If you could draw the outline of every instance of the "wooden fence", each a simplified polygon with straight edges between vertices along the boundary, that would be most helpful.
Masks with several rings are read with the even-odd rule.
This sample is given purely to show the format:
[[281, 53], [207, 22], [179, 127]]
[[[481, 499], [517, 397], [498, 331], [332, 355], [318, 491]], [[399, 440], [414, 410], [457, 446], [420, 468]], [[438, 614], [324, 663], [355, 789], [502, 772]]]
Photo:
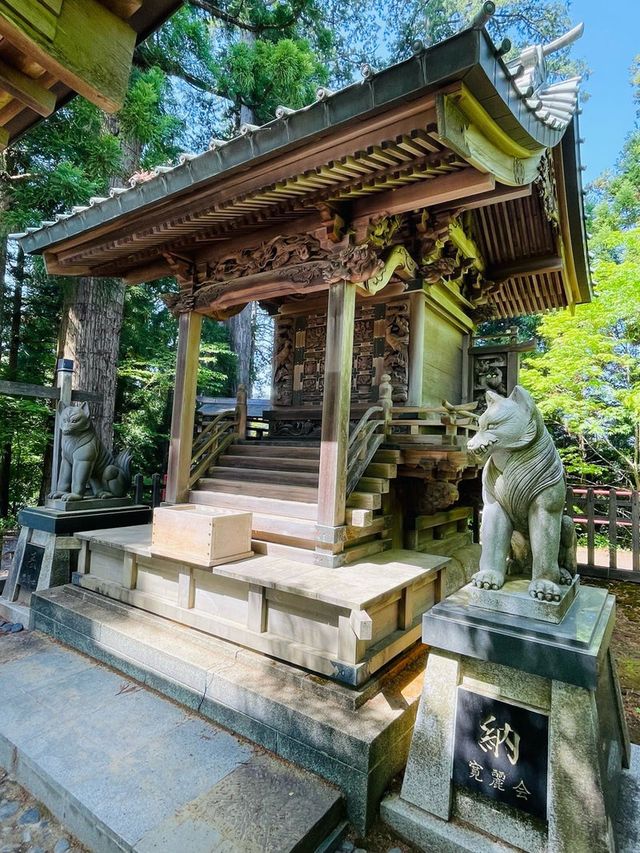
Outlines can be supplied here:
[[165, 481], [166, 477], [162, 477], [159, 473], [155, 473], [150, 477], [146, 477], [141, 473], [137, 473], [133, 479], [134, 504], [147, 504], [155, 508], [164, 500]]
[[640, 495], [639, 491], [601, 487], [586, 487], [574, 485], [567, 488], [567, 512], [573, 517], [579, 537], [578, 566], [580, 574], [588, 576], [640, 582]]

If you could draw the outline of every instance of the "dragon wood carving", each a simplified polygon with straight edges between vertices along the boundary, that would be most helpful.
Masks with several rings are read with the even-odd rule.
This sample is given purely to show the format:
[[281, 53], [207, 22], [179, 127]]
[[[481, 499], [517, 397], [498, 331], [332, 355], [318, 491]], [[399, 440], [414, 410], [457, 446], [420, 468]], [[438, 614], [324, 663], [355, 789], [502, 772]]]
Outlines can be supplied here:
[[209, 308], [227, 292], [231, 283], [264, 273], [278, 270], [280, 279], [302, 286], [315, 282], [330, 284], [345, 280], [356, 283], [365, 281], [380, 272], [384, 267], [384, 263], [369, 245], [349, 246], [336, 253], [323, 249], [319, 241], [308, 235], [296, 235], [289, 237], [277, 237], [255, 248], [245, 248], [226, 255], [207, 268], [206, 282], [192, 290], [183, 290], [177, 294], [165, 294], [163, 299], [168, 308], [175, 314]]

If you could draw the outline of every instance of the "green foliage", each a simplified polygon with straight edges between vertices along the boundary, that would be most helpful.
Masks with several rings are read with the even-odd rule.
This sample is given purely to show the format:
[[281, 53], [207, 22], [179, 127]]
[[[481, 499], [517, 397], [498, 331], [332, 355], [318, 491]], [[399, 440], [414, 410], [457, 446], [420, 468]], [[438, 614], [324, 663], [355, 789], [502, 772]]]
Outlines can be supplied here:
[[327, 82], [327, 71], [314, 55], [308, 43], [303, 40], [283, 39], [277, 42], [258, 40], [252, 43], [241, 41], [231, 46], [224, 62], [220, 64], [218, 77], [219, 89], [235, 104], [243, 104], [252, 110], [256, 123], [264, 123], [273, 119], [277, 105], [284, 104], [295, 110], [314, 101], [316, 87]]

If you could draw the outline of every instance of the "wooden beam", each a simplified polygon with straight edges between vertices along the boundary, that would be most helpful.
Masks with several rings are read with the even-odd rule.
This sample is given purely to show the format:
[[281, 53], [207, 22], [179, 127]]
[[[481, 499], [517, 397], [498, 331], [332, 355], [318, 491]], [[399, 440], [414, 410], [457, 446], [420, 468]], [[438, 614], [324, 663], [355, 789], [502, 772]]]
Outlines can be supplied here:
[[[456, 208], [467, 210], [475, 209], [530, 196], [532, 192], [532, 185], [528, 184], [520, 187], [514, 187], [498, 184], [495, 189], [488, 192], [461, 198], [456, 201]], [[450, 204], [438, 205], [433, 208], [435, 213], [450, 209]]]
[[[0, 394], [9, 396], [33, 398], [48, 399], [57, 400], [60, 396], [60, 390], [56, 387], [40, 386], [27, 383], [8, 381], [2, 380], [0, 383]], [[77, 402], [87, 401], [90, 402], [102, 402], [102, 395], [92, 393], [78, 390], [74, 390], [71, 397], [72, 401]]]
[[11, 0], [0, 0], [0, 34], [20, 50], [56, 76], [67, 85], [107, 112], [116, 112], [123, 104], [126, 93], [136, 39], [136, 31], [96, 0], [62, 0], [59, 14], [43, 3], [32, 0], [28, 16], [24, 17]]
[[347, 461], [349, 427], [353, 342], [356, 286], [344, 281], [331, 286], [328, 298], [321, 441], [318, 493], [318, 526], [336, 527], [345, 524]]
[[4, 127], [0, 127], [0, 152], [6, 149], [9, 143], [10, 136], [8, 131]]
[[500, 282], [504, 281], [510, 278], [525, 275], [532, 275], [547, 272], [563, 270], [563, 261], [561, 257], [553, 255], [536, 256], [524, 257], [516, 261], [501, 265], [489, 268], [486, 272], [486, 278], [491, 281]]
[[187, 502], [188, 496], [196, 402], [197, 382], [202, 316], [193, 312], [180, 315], [179, 324], [178, 346], [169, 453], [166, 492], [167, 501], [173, 503]]
[[56, 104], [56, 97], [52, 92], [41, 85], [38, 81], [0, 60], [0, 87], [27, 107], [43, 116], [48, 116], [54, 111]]
[[471, 167], [451, 174], [413, 184], [403, 188], [377, 194], [354, 202], [353, 207], [353, 218], [381, 213], [392, 215], [445, 203], [457, 202], [460, 198], [491, 191], [495, 188], [495, 180], [492, 175], [481, 173]]

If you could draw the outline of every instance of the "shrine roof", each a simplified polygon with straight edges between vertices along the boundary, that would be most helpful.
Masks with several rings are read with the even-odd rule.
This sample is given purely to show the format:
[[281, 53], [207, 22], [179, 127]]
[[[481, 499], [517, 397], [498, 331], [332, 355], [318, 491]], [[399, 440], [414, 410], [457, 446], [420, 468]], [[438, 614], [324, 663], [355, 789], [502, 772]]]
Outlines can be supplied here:
[[[496, 189], [495, 202], [509, 203], [509, 187], [521, 188], [539, 177], [537, 164], [545, 150], [554, 150], [556, 178], [560, 177], [566, 204], [560, 212], [575, 262], [573, 296], [562, 296], [566, 288], [551, 269], [543, 295], [531, 302], [533, 311], [590, 299], [590, 285], [584, 228], [578, 139], [575, 124], [579, 78], [547, 84], [545, 56], [569, 43], [581, 33], [580, 27], [550, 45], [529, 47], [508, 64], [502, 57], [506, 46], [496, 46], [482, 26], [473, 26], [438, 44], [417, 49], [411, 58], [380, 71], [364, 66], [362, 81], [335, 92], [319, 89], [316, 102], [297, 111], [279, 107], [276, 118], [262, 126], [243, 125], [237, 136], [227, 141], [213, 140], [209, 150], [199, 155], [181, 154], [178, 163], [133, 176], [128, 187], [114, 188], [107, 198], [92, 198], [90, 202], [16, 236], [26, 253], [44, 253], [49, 272], [58, 274], [120, 276], [130, 281], [150, 280], [172, 273], [166, 252], [178, 252], [191, 257], [205, 247], [266, 227], [318, 215], [317, 203], [347, 201], [361, 207], [369, 196], [409, 195], [419, 182], [444, 189], [436, 199], [452, 203], [465, 195], [465, 182], [477, 178], [473, 191], [479, 197]], [[542, 224], [538, 244], [529, 240], [532, 254], [549, 254], [553, 240]], [[465, 134], [470, 124], [480, 129], [480, 141]], [[511, 308], [505, 304], [501, 312], [514, 313]]]
[[20, 4], [0, 0], [0, 151], [38, 123], [64, 105], [78, 92], [110, 113], [121, 107], [126, 93], [134, 46], [154, 31], [181, 5], [183, 0], [87, 0], [82, 5], [65, 0], [32, 0], [26, 12], [20, 10]]

